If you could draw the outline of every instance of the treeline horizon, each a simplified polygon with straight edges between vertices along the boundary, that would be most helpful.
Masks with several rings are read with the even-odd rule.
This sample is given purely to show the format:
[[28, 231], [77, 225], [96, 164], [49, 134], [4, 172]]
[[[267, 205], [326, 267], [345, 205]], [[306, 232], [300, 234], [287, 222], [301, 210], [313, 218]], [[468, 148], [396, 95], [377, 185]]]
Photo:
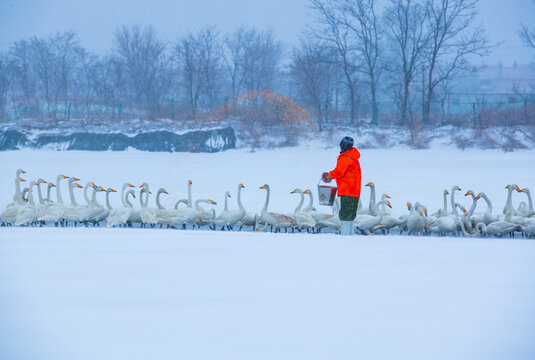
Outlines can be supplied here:
[[[485, 101], [465, 113], [450, 114], [449, 108], [450, 97], [460, 80], [479, 70], [468, 60], [474, 56], [487, 56], [492, 49], [483, 28], [477, 26], [477, 0], [388, 0], [380, 10], [376, 0], [308, 0], [314, 17], [296, 45], [291, 48], [278, 39], [270, 29], [263, 30], [247, 26], [237, 27], [233, 32], [222, 34], [213, 26], [179, 34], [170, 42], [163, 42], [152, 26], [119, 26], [114, 34], [114, 45], [102, 56], [83, 47], [76, 31], [57, 32], [46, 37], [33, 37], [14, 42], [7, 51], [0, 52], [0, 119], [4, 121], [22, 118], [55, 119], [85, 118], [90, 119], [166, 118], [194, 122], [219, 113], [234, 114], [227, 110], [246, 100], [249, 106], [264, 107], [255, 94], [273, 93], [291, 99], [307, 112], [319, 132], [331, 125], [357, 126], [365, 122], [374, 125], [424, 126], [449, 124], [479, 126], [515, 124], [533, 126], [535, 84], [532, 92], [518, 92], [508, 101], [521, 106], [486, 107]], [[535, 48], [535, 31], [523, 26], [519, 35], [526, 44]], [[265, 119], [248, 118], [248, 126], [266, 123]], [[254, 115], [276, 118], [281, 116], [260, 111]]]

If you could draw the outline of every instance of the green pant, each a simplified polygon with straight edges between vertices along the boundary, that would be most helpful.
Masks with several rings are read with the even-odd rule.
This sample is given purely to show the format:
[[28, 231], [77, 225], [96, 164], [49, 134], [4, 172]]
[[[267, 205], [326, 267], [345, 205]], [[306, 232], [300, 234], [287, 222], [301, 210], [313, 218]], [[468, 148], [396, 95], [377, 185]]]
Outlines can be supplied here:
[[358, 205], [359, 197], [345, 196], [340, 196], [341, 203], [341, 207], [339, 213], [339, 217], [341, 221], [353, 221], [356, 217], [357, 209]]

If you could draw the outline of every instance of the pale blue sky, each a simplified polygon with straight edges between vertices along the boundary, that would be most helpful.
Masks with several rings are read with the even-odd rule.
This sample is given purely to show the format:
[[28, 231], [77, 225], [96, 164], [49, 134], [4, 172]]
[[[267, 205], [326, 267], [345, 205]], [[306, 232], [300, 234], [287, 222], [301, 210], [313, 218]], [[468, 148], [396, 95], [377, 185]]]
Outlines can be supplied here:
[[[98, 53], [104, 53], [112, 45], [114, 29], [123, 24], [152, 24], [160, 35], [166, 40], [173, 40], [176, 35], [182, 31], [195, 29], [207, 25], [214, 25], [223, 33], [231, 31], [241, 24], [252, 25], [262, 28], [271, 27], [282, 41], [290, 45], [296, 42], [298, 36], [310, 20], [307, 0], [174, 0], [154, 0], [150, 1], [128, 0], [0, 0], [0, 50], [5, 50], [13, 41], [34, 36], [45, 36], [56, 31], [75, 30], [79, 35], [84, 46]], [[520, 64], [528, 63], [535, 58], [535, 51], [523, 47], [516, 33], [520, 22], [535, 26], [535, 0], [480, 0], [481, 14], [480, 19], [488, 30], [490, 39], [495, 42], [503, 41], [502, 45], [485, 61], [491, 65], [502, 61], [504, 65], [510, 65], [516, 60]]]

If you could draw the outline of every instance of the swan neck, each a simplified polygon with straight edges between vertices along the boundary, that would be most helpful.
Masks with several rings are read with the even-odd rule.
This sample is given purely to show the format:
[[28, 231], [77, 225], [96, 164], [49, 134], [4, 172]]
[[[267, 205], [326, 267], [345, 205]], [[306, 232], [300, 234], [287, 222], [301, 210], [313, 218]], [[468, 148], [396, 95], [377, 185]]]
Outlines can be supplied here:
[[16, 190], [14, 195], [13, 200], [17, 203], [23, 204], [22, 196], [20, 188], [20, 179], [18, 175], [17, 178], [15, 180], [15, 184]]
[[224, 208], [225, 213], [227, 210], [228, 212], [228, 197], [229, 199], [228, 193], [225, 193]]
[[375, 186], [376, 185], [372, 184], [370, 186], [370, 191], [371, 191], [370, 195], [369, 208], [369, 214], [371, 215], [375, 215], [375, 207], [376, 203], [375, 194]]
[[90, 187], [92, 184], [93, 183], [89, 182], [85, 185], [84, 192], [84, 198], [86, 202], [90, 207], [91, 205], [91, 200], [89, 198], [88, 192]]
[[268, 187], [266, 187], [266, 195], [265, 202], [263, 207], [262, 212], [267, 212], [267, 211], [269, 204], [270, 192], [270, 188]]
[[165, 210], [165, 207], [162, 206], [160, 202], [160, 197], [163, 192], [162, 190], [159, 190], [156, 196], [156, 204], [159, 210]]
[[189, 207], [191, 208], [193, 203], [192, 202], [192, 182], [188, 183], [188, 196], [187, 207]]
[[474, 212], [477, 206], [477, 200], [475, 199], [475, 195], [471, 194], [473, 202], [471, 206], [471, 207], [468, 212], [470, 214], [468, 215], [473, 215]]
[[445, 192], [444, 191], [443, 207], [443, 214], [446, 215], [447, 213], [447, 193]]
[[38, 192], [39, 203], [41, 206], [44, 202], [40, 185], [40, 182], [38, 182], [36, 186], [37, 186]]
[[63, 201], [60, 189], [60, 183], [63, 178], [61, 175], [59, 175], [57, 176], [56, 187], [57, 203], [61, 205], [63, 205]]
[[110, 192], [111, 191], [106, 191], [106, 205], [109, 210], [113, 210], [112, 209], [109, 198]]
[[128, 197], [129, 195], [133, 194], [133, 192], [129, 192], [131, 191], [127, 192], [124, 200], [125, 207], [128, 207], [133, 208], [133, 206]]
[[70, 180], [69, 183], [69, 190], [70, 198], [72, 206], [78, 206], [78, 204], [74, 196], [74, 181]]
[[296, 208], [294, 212], [296, 213], [301, 211], [302, 206], [304, 202], [304, 195], [302, 191], [298, 193], [300, 194], [300, 200], [297, 207]]
[[47, 193], [47, 199], [46, 197], [47, 202], [50, 202], [51, 200], [51, 191], [52, 187], [51, 183], [48, 184]]
[[240, 210], [245, 211], [245, 209], [242, 203], [241, 198], [241, 193], [242, 187], [240, 186], [239, 185], [237, 195], [237, 199], [238, 205]]

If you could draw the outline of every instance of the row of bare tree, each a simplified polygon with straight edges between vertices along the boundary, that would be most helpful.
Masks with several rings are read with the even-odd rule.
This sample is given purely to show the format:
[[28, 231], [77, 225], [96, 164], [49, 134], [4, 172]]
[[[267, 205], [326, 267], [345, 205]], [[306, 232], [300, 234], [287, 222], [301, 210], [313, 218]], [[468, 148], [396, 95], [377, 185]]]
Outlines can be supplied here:
[[[74, 32], [58, 33], [45, 38], [36, 37], [15, 42], [6, 52], [0, 53], [0, 118], [27, 117], [54, 118], [84, 117], [93, 118], [113, 118], [118, 116], [163, 117], [194, 119], [217, 108], [244, 93], [267, 91], [283, 94], [293, 98], [312, 114], [320, 130], [334, 117], [354, 126], [360, 118], [370, 118], [373, 124], [379, 124], [379, 103], [393, 103], [396, 108], [380, 120], [405, 125], [417, 119], [427, 125], [438, 110], [434, 105], [447, 97], [458, 79], [478, 69], [470, 63], [474, 56], [487, 55], [492, 48], [477, 21], [476, 0], [308, 0], [314, 17], [297, 46], [288, 50], [271, 31], [242, 26], [230, 34], [222, 35], [212, 26], [178, 36], [174, 42], [166, 43], [159, 38], [152, 27], [124, 26], [116, 30], [114, 47], [105, 55], [99, 56], [84, 48]], [[523, 26], [521, 35], [527, 45], [533, 46], [535, 34]]]

